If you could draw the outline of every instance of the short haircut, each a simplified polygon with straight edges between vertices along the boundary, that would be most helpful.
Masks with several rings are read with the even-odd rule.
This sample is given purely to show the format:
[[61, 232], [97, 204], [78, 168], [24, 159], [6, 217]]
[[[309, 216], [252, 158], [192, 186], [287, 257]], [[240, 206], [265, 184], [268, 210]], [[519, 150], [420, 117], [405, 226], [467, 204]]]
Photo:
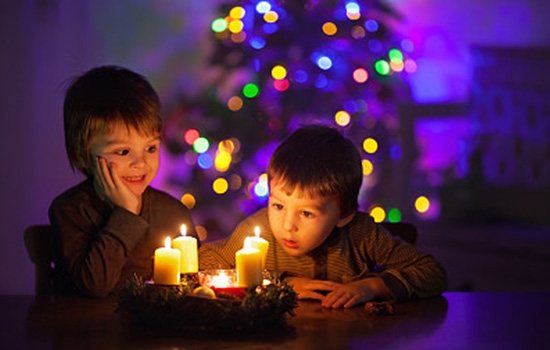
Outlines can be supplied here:
[[162, 132], [163, 117], [158, 95], [145, 77], [125, 68], [117, 66], [100, 66], [90, 70], [72, 80], [66, 93], [63, 107], [64, 121], [65, 144], [68, 157], [71, 167], [81, 172], [89, 178], [92, 174], [92, 166], [93, 162], [90, 152], [90, 142], [93, 136], [100, 132], [107, 132], [115, 125], [123, 125], [144, 135], [152, 135]]
[[361, 160], [358, 150], [351, 140], [345, 137], [333, 127], [322, 125], [307, 125], [298, 129], [279, 144], [272, 156], [269, 163], [267, 172], [270, 185], [275, 181], [289, 194], [298, 189], [304, 191], [310, 195], [331, 196], [335, 196], [339, 199], [340, 217], [345, 217], [356, 211], [358, 207], [358, 197], [363, 178]]

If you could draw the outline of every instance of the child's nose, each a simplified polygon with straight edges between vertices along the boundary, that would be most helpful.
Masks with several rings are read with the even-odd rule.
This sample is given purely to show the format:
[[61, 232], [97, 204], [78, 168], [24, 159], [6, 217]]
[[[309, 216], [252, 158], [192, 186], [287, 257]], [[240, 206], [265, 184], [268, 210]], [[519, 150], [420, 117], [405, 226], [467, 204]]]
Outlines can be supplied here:
[[287, 231], [291, 232], [295, 230], [296, 226], [296, 216], [291, 213], [286, 213], [283, 218], [283, 227], [285, 231]]
[[134, 167], [140, 167], [146, 164], [146, 158], [144, 154], [139, 153], [135, 153], [133, 157], [132, 158], [131, 166]]

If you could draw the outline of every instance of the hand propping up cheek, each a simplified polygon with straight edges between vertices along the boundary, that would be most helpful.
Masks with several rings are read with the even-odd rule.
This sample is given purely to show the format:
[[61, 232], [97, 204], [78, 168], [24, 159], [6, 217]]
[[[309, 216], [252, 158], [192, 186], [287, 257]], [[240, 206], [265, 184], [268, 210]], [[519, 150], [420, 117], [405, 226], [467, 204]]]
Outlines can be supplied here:
[[96, 158], [96, 165], [94, 168], [94, 185], [99, 194], [109, 200], [114, 204], [119, 206], [139, 216], [141, 209], [141, 197], [135, 195], [127, 185], [123, 183], [117, 171], [117, 164], [113, 162], [109, 162], [104, 157], [98, 156]]
[[323, 300], [325, 297], [323, 292], [330, 292], [342, 285], [331, 281], [321, 280], [316, 280], [307, 278], [295, 277], [289, 277], [285, 279], [293, 288], [296, 291], [298, 299], [308, 299]]
[[359, 280], [345, 284], [342, 284], [337, 288], [325, 296], [325, 297], [322, 301], [322, 306], [328, 308], [350, 308], [377, 298], [390, 296], [390, 292], [383, 281], [380, 277], [370, 277], [368, 278]]

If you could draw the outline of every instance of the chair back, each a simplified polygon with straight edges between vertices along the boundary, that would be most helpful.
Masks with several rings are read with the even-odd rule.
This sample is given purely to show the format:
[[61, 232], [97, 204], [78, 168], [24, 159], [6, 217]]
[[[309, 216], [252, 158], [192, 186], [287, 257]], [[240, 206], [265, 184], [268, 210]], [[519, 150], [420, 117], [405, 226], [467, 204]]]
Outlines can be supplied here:
[[411, 223], [401, 222], [396, 223], [386, 222], [382, 222], [381, 225], [387, 229], [390, 233], [401, 238], [406, 242], [410, 244], [415, 244], [417, 240], [418, 232], [417, 227]]
[[50, 294], [53, 290], [53, 285], [52, 283], [54, 264], [53, 260], [54, 256], [53, 234], [52, 234], [50, 225], [31, 225], [24, 230], [24, 241], [29, 256], [31, 260], [35, 265], [35, 290], [36, 294]]

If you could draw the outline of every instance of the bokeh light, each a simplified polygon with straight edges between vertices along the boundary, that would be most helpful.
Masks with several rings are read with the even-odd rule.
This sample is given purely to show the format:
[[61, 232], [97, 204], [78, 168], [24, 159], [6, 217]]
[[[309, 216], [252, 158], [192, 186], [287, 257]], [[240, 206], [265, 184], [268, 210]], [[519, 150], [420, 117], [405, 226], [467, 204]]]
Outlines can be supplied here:
[[363, 147], [364, 151], [370, 154], [371, 154], [375, 153], [378, 149], [378, 143], [375, 139], [368, 137], [370, 138], [366, 138], [363, 142]]
[[275, 80], [274, 83], [274, 87], [276, 90], [281, 92], [286, 90], [290, 87], [290, 83], [288, 79], [284, 79], [280, 80]]
[[197, 158], [197, 165], [202, 169], [210, 169], [213, 165], [214, 162], [212, 156], [208, 153], [201, 153], [203, 154], [199, 154]]
[[189, 209], [193, 209], [195, 206], [196, 205], [196, 201], [195, 197], [191, 194], [189, 193], [185, 193], [181, 198], [181, 202]]
[[220, 33], [226, 30], [228, 26], [228, 24], [226, 20], [222, 18], [217, 18], [212, 22], [211, 27], [212, 31], [217, 32], [215, 33]]
[[193, 148], [196, 153], [201, 154], [209, 150], [210, 144], [207, 138], [203, 137], [198, 137], [193, 143]]
[[345, 111], [338, 111], [335, 115], [335, 117], [334, 118], [336, 123], [341, 126], [346, 126], [350, 123], [351, 119], [350, 114]]
[[193, 145], [193, 144], [200, 136], [199, 132], [195, 129], [189, 129], [185, 132], [184, 136], [185, 142], [189, 145]]
[[419, 213], [423, 213], [427, 211], [428, 210], [430, 206], [430, 202], [428, 198], [427, 197], [422, 195], [422, 196], [417, 197], [417, 198], [414, 203], [415, 208]]
[[277, 65], [272, 68], [271, 73], [272, 77], [277, 80], [280, 80], [285, 78], [287, 74], [287, 70], [281, 65]]
[[257, 96], [259, 92], [259, 86], [253, 83], [247, 83], [243, 88], [243, 95], [248, 98], [253, 98]]
[[386, 213], [384, 209], [383, 208], [379, 206], [375, 206], [375, 207], [371, 209], [370, 214], [371, 217], [373, 217], [374, 221], [378, 223], [383, 222], [386, 217]]
[[332, 22], [327, 22], [323, 24], [322, 29], [325, 34], [329, 36], [335, 35], [337, 31], [337, 26]]
[[392, 208], [388, 211], [388, 215], [387, 220], [390, 222], [396, 223], [401, 221], [402, 219], [402, 215], [401, 211], [397, 208]]
[[375, 62], [375, 69], [379, 74], [384, 76], [389, 74], [391, 70], [390, 71], [390, 66], [388, 62], [384, 60], [379, 60]]
[[278, 22], [276, 21], [279, 19], [279, 15], [274, 11], [269, 11], [265, 13], [263, 17], [265, 21], [265, 22], [270, 23]]
[[267, 1], [260, 1], [256, 6], [256, 11], [260, 14], [264, 14], [270, 11], [272, 8], [271, 4]]
[[234, 96], [229, 99], [227, 104], [228, 108], [232, 111], [236, 111], [240, 110], [243, 106], [243, 101], [240, 97], [236, 96]]
[[214, 165], [217, 170], [221, 172], [224, 172], [228, 170], [231, 164], [232, 158], [231, 154], [227, 152], [223, 151], [220, 151], [216, 156], [214, 160]]
[[237, 19], [233, 20], [228, 24], [228, 28], [231, 33], [239, 33], [243, 30], [244, 26], [244, 23], [240, 20]]
[[236, 6], [231, 9], [229, 13], [229, 16], [234, 19], [241, 19], [245, 16], [246, 12], [246, 11], [243, 7], [239, 6]]
[[229, 187], [227, 180], [223, 178], [219, 178], [215, 179], [212, 185], [213, 191], [217, 194], [222, 194], [226, 193]]
[[353, 79], [358, 83], [365, 83], [368, 79], [368, 73], [366, 69], [362, 68], [357, 68], [359, 69], [355, 69], [353, 73]]
[[371, 161], [366, 159], [363, 159], [362, 162], [362, 166], [363, 176], [367, 176], [371, 175], [374, 169], [374, 167]]

